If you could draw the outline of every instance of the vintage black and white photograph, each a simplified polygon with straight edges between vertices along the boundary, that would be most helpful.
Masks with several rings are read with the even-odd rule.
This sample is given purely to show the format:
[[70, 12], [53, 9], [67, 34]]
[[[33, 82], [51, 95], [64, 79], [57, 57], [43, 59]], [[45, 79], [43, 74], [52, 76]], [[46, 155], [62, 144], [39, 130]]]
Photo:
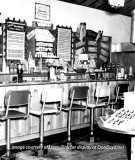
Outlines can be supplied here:
[[0, 160], [135, 160], [135, 0], [4, 0], [0, 2]]

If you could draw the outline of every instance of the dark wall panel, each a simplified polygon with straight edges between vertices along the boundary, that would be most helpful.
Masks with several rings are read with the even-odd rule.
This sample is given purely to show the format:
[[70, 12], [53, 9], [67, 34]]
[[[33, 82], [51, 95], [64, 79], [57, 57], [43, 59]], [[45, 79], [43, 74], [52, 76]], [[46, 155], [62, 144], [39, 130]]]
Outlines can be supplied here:
[[119, 62], [120, 64], [121, 65], [125, 67], [125, 73], [127, 73], [128, 75], [129, 71], [129, 67], [132, 66], [133, 70], [133, 74], [135, 74], [135, 52], [122, 52], [124, 53], [118, 52], [120, 53], [116, 52], [118, 53], [111, 53], [111, 61], [117, 63]]

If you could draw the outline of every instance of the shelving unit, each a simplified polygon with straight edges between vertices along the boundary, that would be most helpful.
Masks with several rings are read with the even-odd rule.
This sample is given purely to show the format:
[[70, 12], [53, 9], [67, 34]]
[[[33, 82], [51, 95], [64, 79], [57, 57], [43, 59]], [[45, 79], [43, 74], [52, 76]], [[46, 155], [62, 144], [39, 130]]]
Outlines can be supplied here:
[[66, 73], [65, 74], [68, 78], [69, 79], [101, 79], [99, 80], [103, 79], [101, 80], [106, 79], [116, 79], [116, 71], [114, 70], [110, 71], [112, 70], [108, 71], [98, 71], [92, 72], [78, 73], [74, 72]]

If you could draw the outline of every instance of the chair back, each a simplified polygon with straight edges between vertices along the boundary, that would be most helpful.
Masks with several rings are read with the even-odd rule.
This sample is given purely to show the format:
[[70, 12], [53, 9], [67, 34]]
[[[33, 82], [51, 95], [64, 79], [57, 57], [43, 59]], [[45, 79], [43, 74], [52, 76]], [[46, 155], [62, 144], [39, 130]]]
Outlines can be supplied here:
[[60, 113], [61, 109], [62, 111], [63, 96], [63, 89], [61, 88], [51, 88], [47, 89], [42, 93], [42, 97], [41, 101], [43, 102], [41, 113], [42, 111], [42, 115], [45, 110], [46, 104], [49, 103], [56, 103], [54, 104], [58, 103], [57, 109], [58, 110], [54, 112], [57, 114]]
[[110, 88], [112, 88], [108, 85], [101, 85], [96, 87], [95, 96], [94, 98], [96, 99], [96, 105], [100, 105], [98, 104], [103, 102], [105, 106], [109, 105], [110, 103]]
[[101, 85], [96, 87], [95, 98], [101, 98], [110, 97], [110, 86], [108, 85]]
[[[87, 86], [75, 86], [71, 87], [69, 94], [70, 102], [70, 110], [72, 108], [73, 102], [77, 102], [75, 101], [80, 102], [81, 100], [80, 106], [82, 106], [82, 103], [83, 101], [87, 103], [84, 104], [85, 107], [83, 108], [86, 109], [88, 105], [89, 90], [89, 87]], [[78, 108], [81, 108], [79, 106], [78, 104]]]
[[8, 91], [5, 96], [5, 105], [9, 107], [15, 107], [19, 106], [28, 105], [30, 97], [30, 91], [26, 90], [18, 90], [16, 91]]
[[56, 102], [60, 102], [61, 101], [62, 103], [63, 95], [63, 89], [61, 88], [48, 88], [50, 89], [46, 89], [42, 94], [42, 98], [41, 101], [47, 103], [51, 102], [49, 103], [53, 102], [51, 103]]
[[123, 84], [117, 84], [114, 91], [114, 93], [116, 96], [118, 92], [118, 96], [124, 95], [123, 94], [124, 92], [128, 92], [129, 90], [129, 84], [127, 83]]
[[[30, 91], [26, 90], [22, 90], [12, 91], [11, 90], [7, 92], [5, 96], [4, 102], [6, 109], [5, 115], [4, 115], [3, 119], [7, 119], [8, 117], [9, 112], [11, 113], [13, 111], [16, 113], [14, 113], [13, 117], [15, 118], [16, 116], [16, 119], [19, 115], [20, 113], [17, 109], [16, 112], [15, 111], [15, 109], [11, 109], [11, 108], [18, 107], [20, 108], [21, 106], [25, 106], [27, 107], [25, 113], [22, 113], [24, 114], [20, 116], [24, 118], [28, 117], [29, 113], [31, 97], [31, 95]], [[11, 115], [10, 119], [12, 117]]]
[[[73, 99], [84, 99], [88, 98], [88, 93], [89, 87], [87, 86], [73, 86], [70, 90], [70, 98], [73, 96]], [[72, 95], [74, 94], [74, 96]]]

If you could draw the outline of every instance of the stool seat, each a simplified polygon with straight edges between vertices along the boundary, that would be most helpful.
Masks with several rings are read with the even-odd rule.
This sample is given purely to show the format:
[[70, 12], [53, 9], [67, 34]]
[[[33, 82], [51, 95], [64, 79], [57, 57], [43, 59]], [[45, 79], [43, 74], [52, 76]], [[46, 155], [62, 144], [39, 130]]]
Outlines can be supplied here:
[[48, 114], [56, 113], [58, 110], [58, 109], [51, 107], [45, 107], [44, 111], [42, 113], [42, 110], [41, 110], [30, 108], [30, 113], [34, 115]]
[[96, 100], [92, 100], [92, 102], [91, 100], [89, 104], [88, 102], [88, 108], [96, 108], [104, 106], [108, 105], [107, 104], [107, 102], [104, 102], [100, 101], [102, 102], [99, 101], [97, 105], [96, 103], [98, 102]]
[[[82, 104], [83, 105], [79, 104], [72, 104], [72, 106], [71, 110], [85, 110], [86, 108], [86, 106]], [[69, 106], [71, 105], [68, 104], [66, 105], [62, 105], [62, 109], [65, 110], [63, 109], [67, 110], [70, 110]]]
[[[19, 111], [13, 110], [9, 110], [8, 112], [7, 119], [13, 119], [24, 118], [25, 117], [25, 113]], [[0, 119], [2, 119], [2, 117], [4, 121], [5, 117], [6, 111], [1, 111], [0, 114]]]

